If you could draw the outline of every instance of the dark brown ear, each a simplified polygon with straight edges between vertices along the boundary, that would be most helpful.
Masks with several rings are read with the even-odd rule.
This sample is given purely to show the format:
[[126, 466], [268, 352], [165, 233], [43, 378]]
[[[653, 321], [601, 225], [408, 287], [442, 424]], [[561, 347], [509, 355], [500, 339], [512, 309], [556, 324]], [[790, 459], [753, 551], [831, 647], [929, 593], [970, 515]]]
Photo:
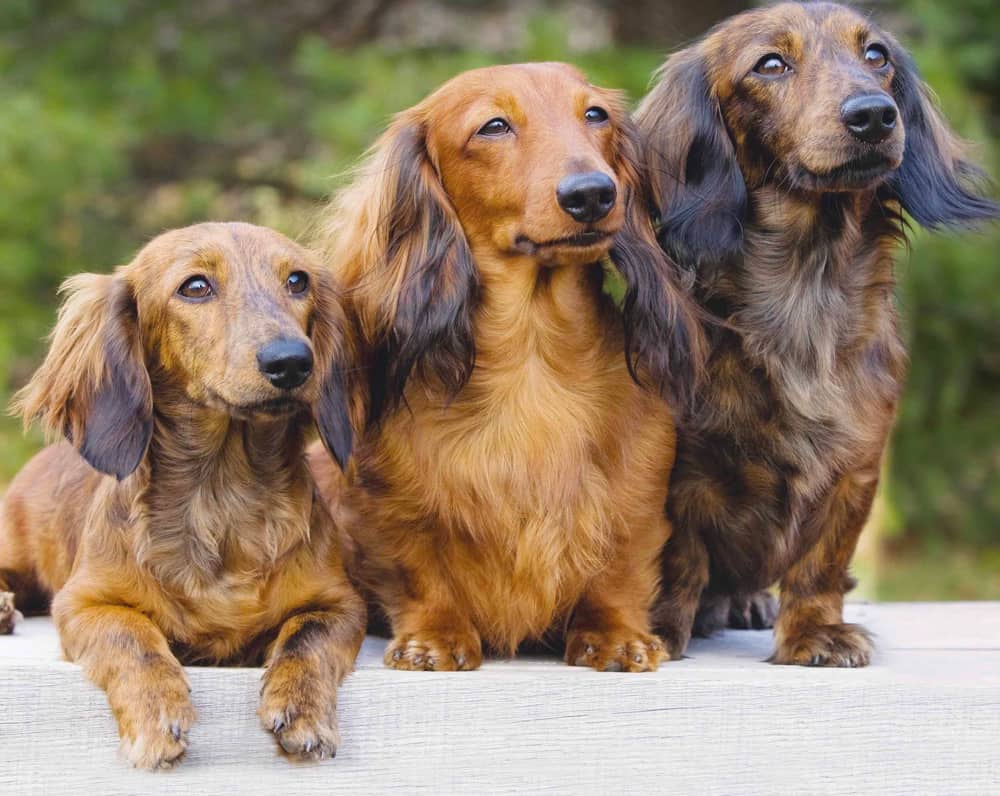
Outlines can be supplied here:
[[892, 42], [895, 72], [892, 90], [899, 107], [905, 133], [904, 161], [887, 183], [888, 195], [898, 200], [905, 211], [922, 226], [933, 229], [943, 226], [969, 226], [981, 221], [1000, 218], [1000, 206], [976, 189], [986, 182], [983, 172], [964, 157], [962, 143], [948, 127], [937, 108], [912, 59], [898, 43]]
[[311, 333], [320, 385], [319, 393], [313, 412], [319, 435], [325, 447], [342, 470], [346, 468], [352, 452], [354, 433], [354, 419], [363, 413], [363, 407], [352, 407], [352, 381], [355, 369], [351, 366], [356, 356], [349, 334], [349, 330], [331, 274], [321, 273], [314, 281], [315, 311]]
[[471, 313], [478, 288], [478, 276], [462, 229], [426, 152], [423, 135], [409, 127], [396, 136], [391, 156], [396, 168], [395, 185], [387, 219], [387, 238], [386, 261], [402, 270], [393, 318], [381, 348], [385, 372], [385, 394], [389, 407], [401, 397], [410, 373], [415, 369], [422, 378], [437, 378], [452, 394], [460, 389], [471, 374], [475, 358]]
[[636, 121], [644, 138], [655, 200], [660, 216], [659, 241], [663, 247], [685, 266], [722, 260], [740, 251], [748, 202], [747, 189], [717, 99], [712, 93], [705, 66], [697, 45], [672, 55], [657, 74], [657, 82], [636, 111]]
[[360, 331], [370, 377], [370, 421], [377, 421], [383, 412], [398, 407], [411, 374], [438, 384], [452, 395], [462, 388], [470, 375], [476, 358], [471, 315], [478, 295], [478, 276], [464, 234], [427, 152], [423, 130], [418, 122], [405, 116], [398, 119], [374, 147], [357, 180], [333, 201], [321, 243], [328, 265], [341, 275]]
[[83, 274], [70, 278], [61, 289], [65, 296], [45, 361], [27, 385], [15, 397], [14, 409], [28, 422], [36, 420], [51, 434], [60, 433], [67, 437], [91, 466], [120, 480], [134, 472], [144, 457], [153, 432], [152, 392], [138, 331], [135, 301], [125, 279], [120, 273], [116, 276]]
[[615, 238], [610, 257], [626, 284], [623, 306], [627, 361], [630, 372], [637, 382], [642, 383], [644, 373], [660, 393], [672, 400], [678, 410], [683, 411], [689, 405], [703, 365], [704, 339], [696, 308], [682, 285], [682, 274], [675, 262], [658, 246], [654, 233], [649, 172], [642, 155], [643, 150], [639, 132], [629, 121], [621, 126], [616, 148], [619, 156], [617, 170], [623, 189], [625, 205], [625, 223]]

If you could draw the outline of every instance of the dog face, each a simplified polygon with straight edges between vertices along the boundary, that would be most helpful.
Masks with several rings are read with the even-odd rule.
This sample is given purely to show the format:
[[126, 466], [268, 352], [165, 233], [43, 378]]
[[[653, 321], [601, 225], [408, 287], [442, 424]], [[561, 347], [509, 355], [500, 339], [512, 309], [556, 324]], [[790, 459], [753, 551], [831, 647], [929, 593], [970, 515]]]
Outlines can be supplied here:
[[761, 182], [773, 164], [773, 173], [766, 178], [805, 190], [832, 191], [866, 188], [882, 180], [902, 163], [905, 126], [892, 92], [899, 46], [866, 18], [849, 9], [835, 6], [785, 5], [743, 17], [739, 24], [726, 25], [706, 40], [704, 48], [708, 76], [716, 94], [726, 126], [731, 132], [739, 160], [748, 183]]
[[286, 414], [313, 403], [319, 394], [317, 380], [312, 377], [315, 363], [310, 331], [317, 309], [317, 292], [324, 274], [306, 251], [277, 233], [247, 225], [208, 224], [164, 234], [149, 244], [122, 275], [133, 296], [144, 346], [157, 357], [154, 366], [182, 388], [189, 400], [241, 417], [263, 414]]
[[446, 84], [417, 109], [427, 131], [426, 148], [473, 249], [481, 243], [500, 253], [528, 254], [544, 265], [592, 263], [607, 253], [624, 220], [618, 145], [626, 118], [619, 95], [593, 87], [573, 68], [560, 64], [528, 64], [468, 71]]
[[980, 173], [962, 155], [962, 146], [941, 118], [909, 55], [894, 38], [851, 9], [829, 3], [787, 3], [749, 11], [723, 22], [698, 43], [670, 57], [636, 116], [647, 143], [657, 202], [662, 210], [660, 239], [665, 248], [686, 262], [717, 261], [739, 252], [748, 208], [748, 192], [769, 186], [802, 196], [875, 190], [881, 200], [894, 201], [925, 227], [962, 224], [996, 216], [997, 207], [966, 184]]
[[133, 261], [110, 275], [82, 274], [68, 280], [62, 291], [67, 293], [44, 364], [17, 398], [17, 407], [27, 420], [39, 419], [49, 432], [64, 433], [93, 467], [122, 479], [137, 469], [153, 436], [154, 415], [169, 419], [174, 413], [187, 417], [248, 419], [287, 416], [311, 410], [325, 444], [342, 467], [350, 454], [352, 438], [346, 381], [348, 351], [343, 314], [329, 276], [303, 248], [275, 232], [246, 224], [207, 223], [165, 233], [148, 244]]

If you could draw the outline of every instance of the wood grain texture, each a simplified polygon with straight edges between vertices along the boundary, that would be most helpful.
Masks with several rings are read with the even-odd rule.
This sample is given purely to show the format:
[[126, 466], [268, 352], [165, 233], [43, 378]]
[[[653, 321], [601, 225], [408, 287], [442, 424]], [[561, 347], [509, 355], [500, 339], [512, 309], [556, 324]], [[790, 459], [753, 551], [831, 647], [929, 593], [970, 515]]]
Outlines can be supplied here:
[[410, 792], [633, 793], [640, 789], [677, 793], [1000, 793], [1000, 603], [851, 605], [848, 618], [866, 623], [877, 635], [879, 651], [873, 666], [858, 671], [769, 666], [761, 661], [770, 651], [770, 632], [738, 631], [692, 645], [689, 659], [665, 665], [655, 674], [596, 673], [540, 658], [490, 662], [481, 671], [456, 673], [394, 672], [382, 667], [383, 640], [368, 638], [355, 671], [341, 690], [339, 716], [344, 740], [336, 760], [314, 765], [293, 765], [280, 758], [256, 718], [260, 669], [188, 668], [198, 714], [187, 759], [176, 770], [156, 775], [133, 771], [117, 758], [117, 735], [104, 695], [83, 679], [77, 666], [58, 660], [58, 642], [48, 619], [27, 619], [13, 636], [0, 638], [0, 794], [135, 793], [372, 793], [401, 789]]

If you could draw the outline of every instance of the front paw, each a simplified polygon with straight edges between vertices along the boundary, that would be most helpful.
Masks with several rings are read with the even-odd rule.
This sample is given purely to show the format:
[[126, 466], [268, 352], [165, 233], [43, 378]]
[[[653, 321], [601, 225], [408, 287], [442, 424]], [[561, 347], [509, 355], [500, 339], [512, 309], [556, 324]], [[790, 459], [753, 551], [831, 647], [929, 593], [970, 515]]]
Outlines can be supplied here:
[[813, 625], [786, 635], [779, 643], [769, 663], [833, 667], [863, 667], [868, 665], [874, 652], [870, 634], [860, 625], [846, 624]]
[[276, 740], [283, 753], [295, 760], [321, 760], [335, 757], [340, 740], [336, 717], [336, 684], [333, 679], [319, 677], [299, 659], [288, 657], [279, 659], [269, 666], [264, 676], [258, 713], [263, 727], [274, 734]]
[[482, 647], [480, 639], [474, 631], [444, 632], [432, 630], [397, 635], [387, 647], [384, 657], [384, 664], [393, 669], [419, 671], [452, 671], [477, 669], [482, 663]]
[[17, 623], [23, 620], [22, 614], [16, 609], [14, 599], [15, 595], [11, 592], [0, 591], [0, 635], [12, 634]]
[[747, 595], [733, 595], [730, 602], [728, 618], [728, 627], [735, 629], [752, 629], [757, 630], [773, 628], [778, 612], [778, 601], [768, 590], [761, 590]]
[[633, 629], [624, 627], [598, 631], [572, 630], [567, 637], [565, 660], [569, 665], [588, 666], [599, 671], [634, 672], [656, 671], [659, 664], [667, 658], [664, 642], [656, 635]]
[[122, 754], [134, 767], [148, 770], [169, 769], [182, 758], [188, 748], [188, 732], [195, 719], [195, 711], [190, 699], [190, 690], [183, 674], [178, 672], [138, 685], [128, 693], [120, 696], [121, 704], [115, 712], [118, 719]]

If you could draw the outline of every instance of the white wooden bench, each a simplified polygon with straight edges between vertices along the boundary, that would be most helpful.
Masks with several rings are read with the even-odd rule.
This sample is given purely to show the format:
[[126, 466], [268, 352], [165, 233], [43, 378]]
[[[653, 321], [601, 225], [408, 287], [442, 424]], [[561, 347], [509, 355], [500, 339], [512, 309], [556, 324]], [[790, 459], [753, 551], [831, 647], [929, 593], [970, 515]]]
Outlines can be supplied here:
[[765, 794], [782, 793], [1000, 793], [1000, 603], [851, 605], [848, 614], [877, 633], [879, 651], [873, 666], [860, 671], [771, 666], [761, 661], [770, 653], [770, 632], [730, 632], [692, 645], [689, 659], [666, 665], [656, 674], [595, 673], [541, 658], [491, 662], [472, 673], [401, 673], [381, 666], [382, 640], [368, 638], [356, 669], [341, 690], [339, 713], [343, 742], [335, 761], [295, 766], [280, 758], [255, 716], [260, 670], [192, 668], [189, 673], [198, 714], [187, 757], [174, 771], [152, 774], [131, 770], [117, 756], [116, 728], [103, 694], [83, 679], [77, 666], [60, 661], [55, 632], [49, 619], [27, 619], [13, 636], [0, 637], [0, 794], [234, 794], [425, 792], [492, 793], [500, 792]]

